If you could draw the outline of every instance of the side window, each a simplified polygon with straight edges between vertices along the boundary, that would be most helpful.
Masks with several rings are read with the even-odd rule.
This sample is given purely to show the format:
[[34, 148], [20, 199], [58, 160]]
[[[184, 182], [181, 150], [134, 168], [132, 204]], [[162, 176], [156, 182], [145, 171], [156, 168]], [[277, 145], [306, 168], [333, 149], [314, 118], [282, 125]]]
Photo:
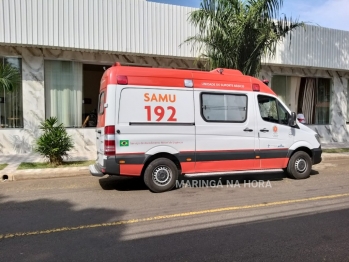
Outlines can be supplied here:
[[202, 116], [205, 121], [220, 122], [245, 122], [247, 115], [247, 95], [224, 94], [220, 94], [204, 93], [201, 96], [201, 108]]
[[280, 123], [284, 125], [288, 125], [289, 121], [288, 123], [290, 115], [286, 109], [282, 106], [280, 102], [278, 102], [278, 108]]
[[268, 122], [279, 123], [279, 120], [277, 106], [277, 102], [275, 98], [261, 95], [258, 95], [258, 103], [261, 116], [263, 120]]
[[105, 96], [105, 92], [104, 91], [100, 93], [99, 98], [98, 113], [99, 115], [103, 115], [104, 113]]
[[264, 121], [283, 124], [284, 125], [288, 125], [288, 120], [290, 115], [288, 112], [281, 104], [277, 99], [268, 96], [258, 95], [258, 103], [261, 116]]

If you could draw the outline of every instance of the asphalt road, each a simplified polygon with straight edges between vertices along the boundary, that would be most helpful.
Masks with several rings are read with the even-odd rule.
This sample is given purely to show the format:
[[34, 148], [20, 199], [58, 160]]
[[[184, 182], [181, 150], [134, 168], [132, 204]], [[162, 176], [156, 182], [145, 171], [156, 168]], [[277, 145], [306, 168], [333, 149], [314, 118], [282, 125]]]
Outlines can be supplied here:
[[282, 173], [255, 174], [197, 178], [185, 178], [182, 184], [187, 186], [166, 193], [156, 194], [149, 192], [139, 179], [82, 177], [11, 182], [0, 182], [0, 261], [349, 261], [349, 158], [327, 160], [313, 168], [312, 176], [305, 180], [290, 180]]

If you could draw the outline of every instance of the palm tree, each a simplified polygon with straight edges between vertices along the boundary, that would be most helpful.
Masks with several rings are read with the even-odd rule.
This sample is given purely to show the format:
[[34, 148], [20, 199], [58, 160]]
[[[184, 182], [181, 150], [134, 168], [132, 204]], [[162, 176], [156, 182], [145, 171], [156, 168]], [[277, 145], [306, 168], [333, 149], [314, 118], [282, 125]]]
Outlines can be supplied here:
[[3, 89], [4, 92], [11, 92], [15, 90], [19, 85], [21, 80], [21, 75], [18, 69], [9, 64], [6, 64], [0, 63], [0, 89]]
[[194, 48], [198, 49], [200, 54], [199, 58], [206, 60], [210, 69], [222, 67], [237, 69], [241, 71], [246, 75], [257, 76], [260, 70], [261, 64], [261, 60], [264, 55], [271, 56], [275, 54], [276, 44], [288, 35], [291, 37], [291, 31], [304, 24], [286, 17], [285, 15], [281, 18], [277, 18], [279, 11], [283, 4], [283, 0], [202, 0], [199, 9], [191, 13], [189, 19], [191, 23], [199, 28], [199, 33], [187, 39], [186, 43], [192, 43]]
[[[0, 94], [3, 93], [4, 95], [3, 97], [5, 98], [5, 93], [11, 93], [16, 90], [19, 86], [21, 81], [21, 75], [18, 69], [10, 64], [0, 63]], [[2, 123], [1, 105], [0, 108], [0, 128]]]

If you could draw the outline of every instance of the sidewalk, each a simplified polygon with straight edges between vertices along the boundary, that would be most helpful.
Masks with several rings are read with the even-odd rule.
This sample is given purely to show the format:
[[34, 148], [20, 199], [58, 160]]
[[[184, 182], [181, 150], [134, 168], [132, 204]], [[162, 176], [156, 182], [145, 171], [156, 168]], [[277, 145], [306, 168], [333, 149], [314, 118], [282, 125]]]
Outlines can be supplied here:
[[322, 143], [321, 146], [323, 149], [327, 149], [342, 148], [349, 148], [349, 142], [334, 142], [330, 143]]
[[[29, 179], [52, 178], [57, 177], [88, 176], [90, 175], [88, 168], [88, 166], [84, 167], [77, 167], [55, 168], [35, 169], [17, 170], [17, 167], [23, 162], [44, 162], [44, 159], [40, 155], [36, 154], [20, 154], [6, 155], [0, 154], [0, 163], [7, 163], [8, 165], [6, 168], [0, 171], [0, 181], [4, 181], [4, 179], [11, 181], [16, 180], [14, 181]], [[69, 161], [75, 161], [94, 160], [96, 157], [96, 152], [88, 152], [81, 155], [74, 153], [70, 155]], [[349, 158], [349, 153], [322, 153], [323, 160], [337, 158]], [[341, 148], [349, 148], [349, 141], [344, 143], [332, 143], [322, 144], [322, 149]]]
[[[78, 176], [86, 175], [90, 175], [88, 168], [88, 166], [84, 167], [76, 167], [56, 168], [34, 169], [17, 170], [18, 166], [23, 162], [42, 162], [46, 161], [38, 154], [30, 153], [32, 154], [14, 154], [8, 155], [0, 154], [0, 163], [6, 163], [9, 165], [7, 167], [0, 171], [0, 181], [4, 181], [4, 179], [11, 181], [16, 180], [32, 179], [41, 178], [65, 177]], [[96, 152], [86, 152], [88, 153], [81, 154], [73, 153], [69, 155], [69, 161], [83, 161], [92, 160], [96, 159]]]

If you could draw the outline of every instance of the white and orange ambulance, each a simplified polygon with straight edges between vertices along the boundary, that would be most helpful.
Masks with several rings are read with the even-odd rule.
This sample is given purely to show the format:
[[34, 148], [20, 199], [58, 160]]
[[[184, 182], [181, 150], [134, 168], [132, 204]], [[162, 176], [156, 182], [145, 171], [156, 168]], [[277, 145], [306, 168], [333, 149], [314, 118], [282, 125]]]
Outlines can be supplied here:
[[318, 134], [296, 120], [296, 114], [291, 112], [267, 85], [255, 78], [243, 75], [240, 71], [228, 69], [217, 69], [209, 72], [169, 69], [129, 67], [116, 64], [104, 72], [101, 82], [99, 97], [97, 133], [97, 162], [90, 166], [90, 173], [95, 176], [111, 175], [130, 176], [141, 176], [150, 190], [154, 192], [163, 192], [173, 188], [179, 176], [184, 174], [213, 175], [241, 171], [283, 169], [293, 178], [302, 179], [309, 177], [313, 165], [321, 162], [321, 147]]

